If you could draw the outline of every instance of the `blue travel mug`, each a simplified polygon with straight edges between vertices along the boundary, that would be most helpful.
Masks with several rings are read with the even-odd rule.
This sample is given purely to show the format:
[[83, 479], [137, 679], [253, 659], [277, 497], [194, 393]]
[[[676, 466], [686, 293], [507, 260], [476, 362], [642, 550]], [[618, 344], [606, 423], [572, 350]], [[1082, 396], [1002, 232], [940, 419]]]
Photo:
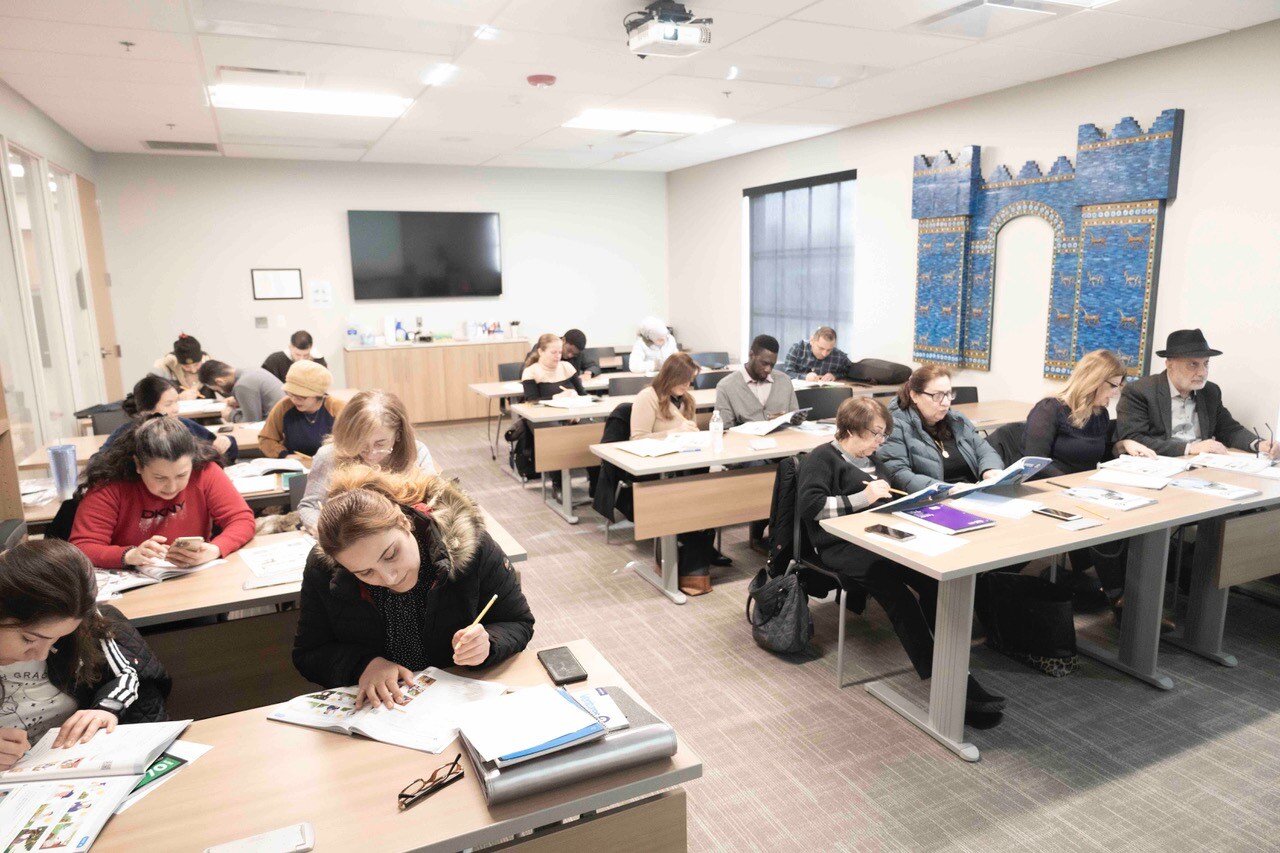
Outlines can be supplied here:
[[66, 500], [72, 497], [78, 485], [78, 474], [76, 454], [76, 447], [71, 444], [51, 446], [48, 451], [50, 468], [55, 490], [60, 500]]

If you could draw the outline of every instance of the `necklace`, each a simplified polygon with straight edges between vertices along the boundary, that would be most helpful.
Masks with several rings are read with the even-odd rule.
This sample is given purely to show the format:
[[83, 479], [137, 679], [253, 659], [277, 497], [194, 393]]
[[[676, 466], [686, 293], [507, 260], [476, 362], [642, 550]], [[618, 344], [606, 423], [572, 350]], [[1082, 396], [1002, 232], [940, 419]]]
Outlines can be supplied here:
[[311, 425], [315, 425], [323, 409], [319, 409], [315, 412], [310, 414], [302, 413], [305, 421]]
[[943, 459], [948, 459], [950, 454], [943, 444], [935, 438], [933, 440], [939, 451]]

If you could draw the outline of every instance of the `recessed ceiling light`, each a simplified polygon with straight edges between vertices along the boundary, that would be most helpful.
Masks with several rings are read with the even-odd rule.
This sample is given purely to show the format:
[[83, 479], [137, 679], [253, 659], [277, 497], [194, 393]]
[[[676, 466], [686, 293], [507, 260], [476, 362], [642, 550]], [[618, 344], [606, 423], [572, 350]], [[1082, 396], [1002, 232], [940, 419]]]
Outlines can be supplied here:
[[412, 103], [412, 99], [394, 95], [305, 89], [218, 84], [208, 87], [212, 105], [218, 108], [260, 110], [284, 112], [376, 117], [399, 117]]
[[452, 79], [458, 71], [458, 66], [447, 63], [441, 63], [432, 66], [423, 72], [420, 76], [420, 80], [424, 86], [440, 86]]
[[739, 69], [737, 65], [731, 66], [725, 79], [731, 81], [736, 79], [739, 75]]
[[482, 25], [475, 30], [473, 35], [477, 40], [490, 41], [496, 40], [501, 33], [496, 28], [486, 25]]
[[701, 133], [731, 124], [733, 120], [692, 114], [606, 109], [589, 109], [563, 125], [567, 128], [602, 130], [645, 131], [692, 134]]

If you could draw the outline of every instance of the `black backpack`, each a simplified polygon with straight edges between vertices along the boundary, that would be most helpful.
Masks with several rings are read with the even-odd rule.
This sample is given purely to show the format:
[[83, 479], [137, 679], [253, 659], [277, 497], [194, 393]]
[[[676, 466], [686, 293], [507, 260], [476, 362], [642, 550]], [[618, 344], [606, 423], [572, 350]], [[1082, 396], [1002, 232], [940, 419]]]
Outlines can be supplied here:
[[880, 359], [868, 358], [851, 364], [847, 374], [850, 381], [879, 385], [896, 385], [907, 381], [912, 373], [911, 368], [905, 365]]

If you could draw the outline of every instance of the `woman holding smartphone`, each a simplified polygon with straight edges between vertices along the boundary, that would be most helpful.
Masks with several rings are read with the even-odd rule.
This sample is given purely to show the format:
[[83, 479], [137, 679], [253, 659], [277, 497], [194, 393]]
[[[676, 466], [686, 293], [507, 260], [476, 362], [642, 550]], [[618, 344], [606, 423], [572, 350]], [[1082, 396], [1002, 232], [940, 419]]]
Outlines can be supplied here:
[[90, 460], [70, 539], [97, 567], [112, 568], [147, 565], [163, 559], [182, 567], [202, 564], [239, 550], [255, 533], [253, 513], [216, 461], [217, 455], [210, 445], [196, 440], [176, 417], [156, 416], [137, 423]]
[[[848, 542], [824, 530], [818, 521], [864, 511], [891, 496], [889, 482], [880, 476], [871, 457], [882, 446], [895, 424], [886, 405], [872, 397], [853, 397], [843, 402], [836, 413], [836, 438], [807, 455], [799, 469], [799, 509], [808, 537], [826, 566], [862, 586], [883, 607], [903, 647], [921, 679], [931, 678], [933, 650], [932, 629], [936, 618], [937, 581]], [[970, 675], [967, 696], [967, 714], [989, 714], [1003, 710], [1005, 698], [984, 690]]]

